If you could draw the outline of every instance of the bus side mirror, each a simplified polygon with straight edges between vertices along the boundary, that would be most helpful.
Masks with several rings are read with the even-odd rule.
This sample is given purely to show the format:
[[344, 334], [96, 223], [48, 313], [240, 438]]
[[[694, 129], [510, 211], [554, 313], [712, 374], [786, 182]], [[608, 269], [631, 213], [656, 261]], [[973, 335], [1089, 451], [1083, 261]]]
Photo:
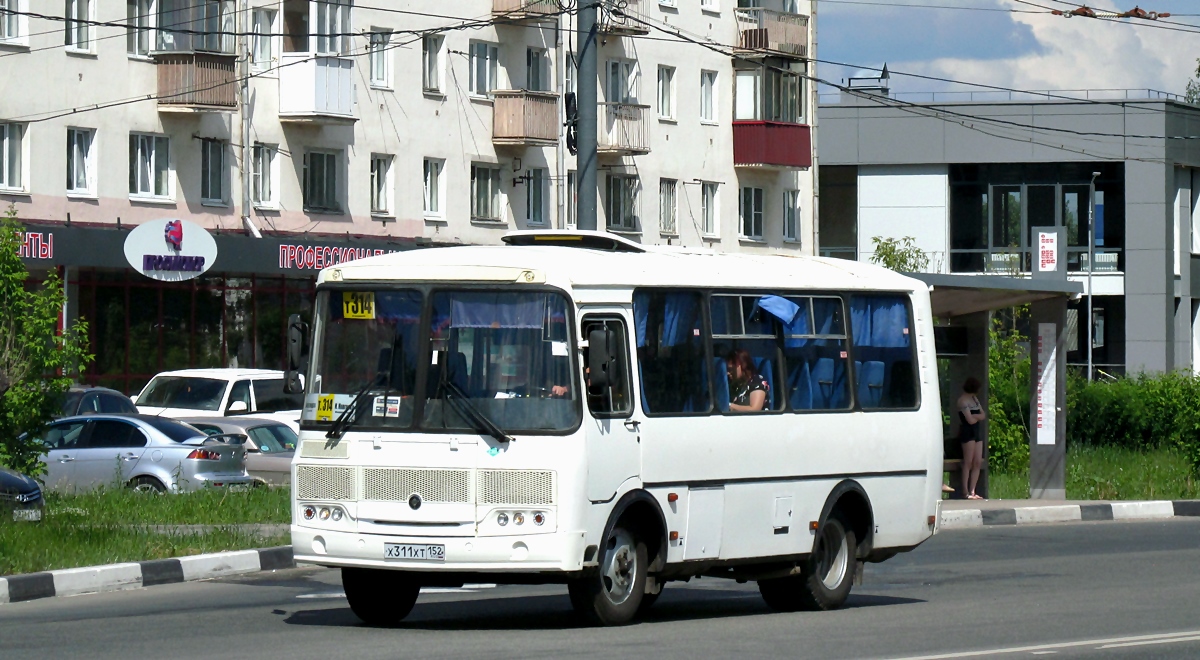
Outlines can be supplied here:
[[588, 335], [588, 361], [587, 388], [590, 393], [599, 393], [611, 385], [612, 365], [615, 359], [615, 337], [613, 332], [606, 328], [597, 328], [590, 331]]
[[300, 370], [307, 350], [306, 341], [308, 330], [307, 324], [302, 321], [299, 314], [292, 314], [289, 318], [287, 333], [287, 359], [284, 388], [285, 392], [290, 394], [301, 393], [304, 387]]

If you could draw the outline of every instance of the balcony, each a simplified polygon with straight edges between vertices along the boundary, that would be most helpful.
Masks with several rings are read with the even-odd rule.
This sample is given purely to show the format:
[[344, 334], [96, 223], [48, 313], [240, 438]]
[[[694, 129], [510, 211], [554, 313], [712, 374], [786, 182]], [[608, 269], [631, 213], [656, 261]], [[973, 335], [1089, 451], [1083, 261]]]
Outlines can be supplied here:
[[493, 0], [493, 16], [501, 20], [520, 21], [537, 21], [552, 20], [560, 11], [557, 0]]
[[279, 69], [279, 117], [281, 122], [328, 124], [350, 124], [357, 120], [353, 113], [353, 84], [354, 62], [352, 58], [333, 56], [319, 56], [304, 52], [290, 53], [281, 53], [281, 63]]
[[649, 128], [651, 106], [622, 103], [601, 103], [598, 121], [598, 152], [602, 154], [625, 155], [643, 155], [650, 153]]
[[733, 126], [734, 148], [734, 167], [773, 169], [804, 169], [812, 166], [811, 127], [807, 125], [766, 121], [734, 121]]
[[558, 141], [560, 124], [557, 93], [516, 90], [498, 90], [493, 92], [494, 102], [493, 133], [492, 144], [510, 146], [555, 146]]
[[648, 18], [647, 5], [653, 0], [602, 0], [602, 5], [599, 10], [599, 18], [598, 31], [602, 34], [618, 36], [627, 35], [647, 35], [650, 31], [647, 22]]
[[231, 54], [200, 52], [170, 52], [154, 54], [157, 71], [157, 99], [159, 112], [172, 112], [234, 111], [237, 106], [237, 87], [235, 83], [235, 56]]
[[807, 56], [808, 28], [809, 17], [805, 15], [785, 13], [758, 8], [741, 8], [734, 11], [738, 27], [739, 41], [736, 50], [741, 54], [779, 55], [803, 58]]

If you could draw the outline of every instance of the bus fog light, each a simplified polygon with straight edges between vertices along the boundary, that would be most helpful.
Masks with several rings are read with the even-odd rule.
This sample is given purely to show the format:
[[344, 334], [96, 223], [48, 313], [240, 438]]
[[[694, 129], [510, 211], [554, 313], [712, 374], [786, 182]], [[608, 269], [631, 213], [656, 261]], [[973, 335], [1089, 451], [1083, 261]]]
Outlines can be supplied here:
[[334, 508], [331, 513], [331, 517], [333, 521], [340, 521], [343, 517], [343, 511], [339, 508]]
[[498, 525], [502, 526], [506, 526], [509, 522], [509, 518], [507, 514], [502, 512], [497, 515], [496, 521]]
[[324, 521], [329, 519], [331, 514], [330, 509], [325, 507], [322, 507], [319, 512], [319, 516], [320, 520]]
[[316, 515], [316, 511], [315, 507], [311, 506], [305, 506], [303, 509], [303, 516], [305, 520], [312, 520]]
[[525, 519], [523, 513], [518, 512], [513, 514], [513, 520], [514, 524], [518, 525], [522, 525]]
[[535, 512], [533, 516], [533, 521], [535, 525], [540, 526], [545, 523], [545, 514], [542, 512]]

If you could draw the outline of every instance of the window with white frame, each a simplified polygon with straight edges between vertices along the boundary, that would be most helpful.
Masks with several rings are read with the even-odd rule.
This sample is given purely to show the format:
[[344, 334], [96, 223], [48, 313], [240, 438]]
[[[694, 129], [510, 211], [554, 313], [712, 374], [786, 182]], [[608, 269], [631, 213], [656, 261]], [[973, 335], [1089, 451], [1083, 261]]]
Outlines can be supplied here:
[[637, 231], [639, 226], [637, 209], [639, 182], [638, 176], [630, 175], [609, 174], [607, 181], [607, 191], [606, 207], [607, 225], [609, 230], [624, 231]]
[[393, 211], [392, 191], [394, 186], [392, 169], [393, 155], [372, 154], [371, 161], [371, 213], [378, 215], [391, 215]]
[[251, 175], [252, 201], [258, 207], [274, 208], [278, 206], [275, 183], [277, 176], [276, 170], [278, 150], [275, 146], [261, 143], [255, 143], [252, 149], [252, 170]]
[[798, 241], [801, 220], [800, 197], [800, 190], [788, 190], [784, 192], [783, 205], [783, 239], [790, 241]]
[[170, 141], [168, 136], [131, 133], [129, 137], [129, 160], [130, 164], [129, 191], [131, 197], [170, 199], [172, 195], [172, 173], [170, 165]]
[[783, 12], [786, 13], [796, 14], [799, 13], [798, 0], [783, 0]]
[[340, 162], [340, 152], [309, 150], [304, 157], [303, 199], [304, 209], [311, 211], [341, 213], [338, 185]]
[[351, 0], [318, 0], [316, 4], [317, 14], [317, 25], [315, 31], [317, 35], [317, 53], [327, 55], [346, 55], [351, 54], [353, 50], [351, 32]]
[[638, 97], [638, 71], [637, 62], [632, 60], [607, 60], [606, 73], [605, 102], [612, 103], [636, 104]]
[[705, 70], [701, 72], [701, 106], [700, 117], [702, 121], [711, 122], [715, 122], [717, 115], [717, 72]]
[[660, 179], [659, 229], [661, 233], [672, 235], [677, 234], [677, 195], [678, 183], [676, 179]]
[[126, 20], [127, 53], [132, 56], [143, 57], [148, 57], [152, 49], [153, 39], [152, 29], [154, 25], [155, 0], [126, 0], [127, 11]]
[[527, 56], [526, 89], [530, 91], [549, 91], [551, 87], [549, 59], [546, 49], [536, 48], [527, 48]]
[[667, 66], [658, 66], [658, 105], [659, 117], [663, 119], [673, 119], [675, 115], [675, 68]]
[[718, 232], [718, 184], [714, 182], [703, 182], [701, 186], [702, 200], [702, 231], [705, 236], [715, 236]]
[[441, 54], [443, 42], [443, 37], [439, 35], [430, 35], [422, 38], [422, 85], [424, 91], [433, 92], [440, 92], [442, 88], [442, 73]]
[[0, 0], [0, 23], [0, 42], [24, 44], [28, 39], [27, 18], [22, 12], [27, 11], [27, 0]]
[[475, 163], [471, 165], [471, 220], [502, 221], [500, 190], [501, 169], [496, 165]]
[[566, 188], [565, 193], [565, 225], [569, 228], [574, 228], [577, 224], [578, 196], [578, 185], [577, 172], [572, 170], [567, 172], [566, 180], [565, 184]]
[[96, 175], [93, 146], [95, 133], [94, 129], [78, 128], [68, 128], [67, 133], [67, 180], [66, 189], [69, 194], [82, 195], [94, 195], [96, 191], [95, 180]]
[[444, 159], [425, 158], [423, 169], [424, 188], [423, 193], [423, 211], [426, 216], [439, 217], [443, 215], [442, 205], [443, 189], [443, 179]]
[[391, 49], [389, 45], [391, 32], [381, 28], [372, 28], [369, 39], [370, 84], [374, 87], [381, 88], [391, 88]]
[[569, 51], [565, 56], [564, 87], [564, 93], [571, 94], [577, 94], [578, 65], [575, 53]]
[[498, 47], [494, 44], [477, 41], [471, 41], [469, 47], [469, 64], [470, 68], [469, 89], [471, 95], [482, 97], [490, 95], [492, 90], [497, 88], [498, 68]]
[[764, 188], [746, 186], [741, 189], [740, 209], [741, 229], [741, 234], [744, 238], [758, 240], [763, 238], [764, 206]]
[[225, 162], [226, 142], [216, 139], [201, 139], [201, 202], [209, 204], [224, 204], [226, 200], [224, 184], [225, 180]]
[[23, 143], [25, 125], [18, 123], [0, 123], [0, 189], [11, 190], [24, 190], [23, 169], [24, 154]]
[[252, 66], [255, 71], [264, 71], [270, 69], [275, 57], [274, 34], [274, 24], [277, 13], [273, 10], [262, 8], [258, 8], [253, 11]]
[[769, 67], [751, 69], [740, 69], [735, 74], [735, 120], [760, 120], [790, 123], [800, 123], [803, 117], [802, 90], [803, 86], [799, 75]]
[[702, 10], [711, 11], [717, 11], [719, 8], [719, 0], [700, 0], [700, 6]]
[[529, 177], [527, 181], [526, 202], [526, 219], [528, 224], [535, 225], [546, 224], [546, 210], [545, 206], [546, 198], [546, 186], [549, 178], [547, 169], [542, 168], [530, 168], [528, 171]]
[[93, 38], [93, 28], [90, 22], [93, 20], [94, 0], [65, 0], [65, 22], [64, 43], [68, 50], [90, 52]]

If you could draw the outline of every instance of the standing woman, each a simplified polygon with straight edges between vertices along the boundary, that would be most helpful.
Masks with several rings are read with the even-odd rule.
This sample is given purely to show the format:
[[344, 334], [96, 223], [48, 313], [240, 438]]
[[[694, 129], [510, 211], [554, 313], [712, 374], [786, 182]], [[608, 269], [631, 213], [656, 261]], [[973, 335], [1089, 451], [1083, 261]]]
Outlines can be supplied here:
[[958, 412], [960, 425], [958, 437], [962, 447], [963, 459], [961, 472], [962, 476], [962, 491], [968, 499], [977, 500], [983, 498], [975, 493], [982, 465], [983, 443], [979, 431], [979, 423], [987, 418], [983, 410], [977, 395], [981, 384], [975, 377], [969, 377], [963, 384], [963, 393], [958, 399]]

